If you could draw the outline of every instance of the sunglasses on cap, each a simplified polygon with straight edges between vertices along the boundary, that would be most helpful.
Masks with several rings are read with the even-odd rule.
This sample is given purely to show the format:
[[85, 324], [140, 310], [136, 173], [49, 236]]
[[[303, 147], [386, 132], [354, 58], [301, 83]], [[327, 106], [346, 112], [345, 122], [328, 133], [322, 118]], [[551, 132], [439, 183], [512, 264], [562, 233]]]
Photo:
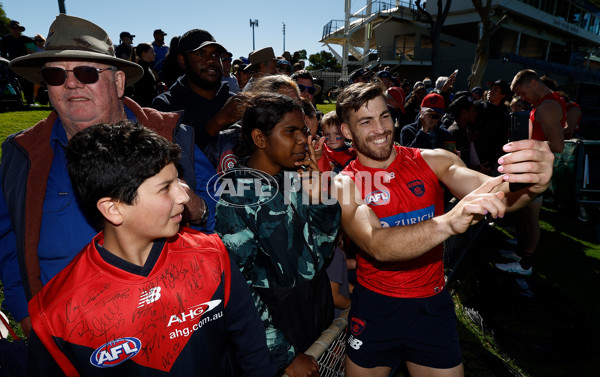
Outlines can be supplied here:
[[41, 74], [46, 84], [52, 86], [59, 86], [64, 84], [67, 78], [67, 72], [73, 72], [74, 76], [83, 84], [95, 84], [99, 79], [99, 73], [105, 71], [115, 69], [112, 67], [101, 69], [90, 66], [78, 66], [71, 70], [67, 70], [57, 67], [43, 67], [41, 70]]
[[314, 95], [316, 88], [311, 86], [307, 86], [300, 84], [298, 84], [298, 86], [301, 92], [302, 92], [309, 91], [307, 92], [311, 95]]

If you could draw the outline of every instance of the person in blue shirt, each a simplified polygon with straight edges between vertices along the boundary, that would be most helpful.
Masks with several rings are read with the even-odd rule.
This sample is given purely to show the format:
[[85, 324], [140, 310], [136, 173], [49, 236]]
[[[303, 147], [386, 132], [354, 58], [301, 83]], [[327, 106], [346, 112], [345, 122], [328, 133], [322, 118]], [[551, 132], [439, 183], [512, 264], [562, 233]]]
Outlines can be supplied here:
[[4, 286], [5, 300], [3, 304], [21, 324], [26, 336], [31, 328], [26, 303], [55, 275], [65, 267], [97, 231], [81, 210], [74, 195], [67, 171], [64, 149], [69, 139], [80, 130], [99, 123], [115, 123], [126, 119], [140, 123], [179, 145], [183, 152], [180, 164], [181, 176], [191, 201], [185, 207], [185, 221], [209, 233], [214, 226], [216, 194], [208, 191], [207, 182], [216, 173], [203, 153], [195, 146], [193, 129], [180, 123], [180, 114], [169, 114], [142, 107], [124, 95], [125, 87], [139, 79], [144, 72], [138, 64], [115, 57], [112, 41], [103, 29], [84, 19], [62, 14], [51, 24], [45, 51], [11, 60], [10, 69], [33, 83], [46, 83], [50, 100], [55, 110], [46, 118], [31, 128], [8, 137], [2, 145], [2, 159], [0, 164], [0, 279]]

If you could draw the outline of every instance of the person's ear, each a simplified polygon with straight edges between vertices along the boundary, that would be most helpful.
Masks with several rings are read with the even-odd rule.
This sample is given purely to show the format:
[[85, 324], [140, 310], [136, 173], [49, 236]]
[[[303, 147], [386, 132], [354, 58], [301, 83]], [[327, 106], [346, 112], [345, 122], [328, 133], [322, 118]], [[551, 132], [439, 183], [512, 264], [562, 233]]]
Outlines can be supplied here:
[[97, 208], [105, 219], [115, 226], [121, 225], [123, 221], [123, 217], [121, 209], [119, 203], [112, 198], [105, 197], [98, 200], [97, 204]]
[[124, 96], [126, 80], [126, 75], [124, 71], [118, 70], [117, 70], [115, 74], [115, 82], [117, 89], [118, 98], [122, 98]]
[[177, 61], [181, 69], [185, 70], [186, 68], [186, 63], [185, 56], [182, 54], [178, 54], [177, 57]]
[[251, 133], [251, 137], [253, 141], [253, 142], [258, 149], [262, 149], [266, 148], [267, 144], [267, 139], [263, 132], [261, 130], [257, 129], [253, 129]]
[[342, 134], [346, 139], [353, 140], [352, 135], [350, 131], [349, 125], [345, 123], [342, 123], [341, 126], [341, 132]]

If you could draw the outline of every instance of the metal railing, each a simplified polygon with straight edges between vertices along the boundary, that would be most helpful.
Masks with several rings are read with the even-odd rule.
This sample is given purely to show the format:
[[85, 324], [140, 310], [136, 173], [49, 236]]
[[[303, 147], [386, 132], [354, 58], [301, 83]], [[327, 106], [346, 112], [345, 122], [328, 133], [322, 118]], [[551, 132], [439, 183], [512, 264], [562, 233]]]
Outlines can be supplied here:
[[[412, 0], [408, 1], [403, 0], [398, 2], [400, 3], [396, 7], [396, 1], [376, 1], [372, 2], [370, 12], [366, 12], [368, 11], [367, 5], [350, 16], [350, 30], [362, 26], [367, 19], [373, 16], [384, 14], [390, 14], [398, 12], [403, 16], [405, 11], [416, 12], [416, 6]], [[335, 34], [343, 35], [343, 30], [345, 26], [345, 20], [332, 20], [323, 27], [322, 41], [323, 40]]]

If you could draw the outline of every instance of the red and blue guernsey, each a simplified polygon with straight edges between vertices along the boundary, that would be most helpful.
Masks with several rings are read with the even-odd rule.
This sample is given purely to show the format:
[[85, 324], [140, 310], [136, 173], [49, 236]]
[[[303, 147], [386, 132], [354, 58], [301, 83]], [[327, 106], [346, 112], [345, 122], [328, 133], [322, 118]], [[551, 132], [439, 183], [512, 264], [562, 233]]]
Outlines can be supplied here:
[[261, 376], [274, 376], [277, 372], [273, 358], [267, 347], [264, 330], [245, 280], [236, 266], [232, 266], [225, 247], [217, 235], [208, 235], [183, 228], [176, 236], [155, 243], [143, 267], [130, 264], [102, 248], [103, 238], [102, 232], [35, 296], [28, 305], [34, 332], [30, 352], [38, 357], [30, 358], [30, 375], [49, 376], [162, 376], [167, 374], [181, 376], [225, 376], [230, 368], [227, 360], [228, 350], [236, 349], [235, 358], [246, 375]]
[[[383, 227], [402, 226], [414, 224], [427, 220], [444, 213], [443, 190], [435, 174], [422, 157], [420, 149], [394, 146], [397, 156], [387, 169], [377, 169], [364, 166], [357, 159], [351, 162], [342, 173], [352, 178], [361, 192], [362, 199], [378, 216]], [[364, 252], [359, 252], [357, 256], [357, 276], [359, 284], [373, 291], [386, 296], [406, 298], [419, 298], [432, 296], [444, 289], [443, 245], [440, 244], [416, 259], [400, 262], [379, 262]]]
[[532, 127], [531, 134], [530, 138], [535, 140], [546, 141], [547, 139], [545, 135], [540, 122], [536, 121], [536, 106], [547, 100], [556, 101], [561, 106], [562, 110], [561, 126], [563, 130], [566, 126], [567, 115], [566, 104], [561, 95], [557, 92], [553, 92], [545, 95], [535, 104], [534, 103], [533, 109], [530, 113], [530, 118]]

